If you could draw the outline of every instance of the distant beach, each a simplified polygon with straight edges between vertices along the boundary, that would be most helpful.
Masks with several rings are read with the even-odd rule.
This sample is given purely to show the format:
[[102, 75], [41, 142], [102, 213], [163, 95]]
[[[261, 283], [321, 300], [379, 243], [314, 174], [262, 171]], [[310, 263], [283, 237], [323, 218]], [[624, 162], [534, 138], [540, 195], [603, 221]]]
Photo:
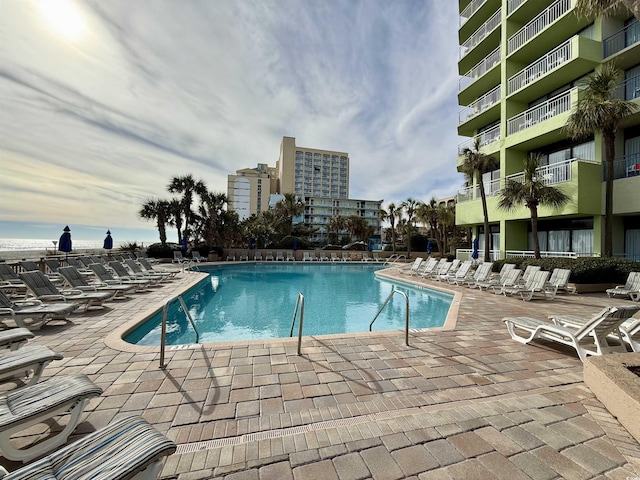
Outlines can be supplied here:
[[[57, 251], [57, 241], [55, 247], [51, 240], [35, 239], [4, 239], [0, 238], [0, 259], [5, 261], [26, 259], [36, 259], [47, 256], [54, 255], [64, 255], [64, 252]], [[103, 241], [98, 241], [80, 240], [72, 239], [73, 247], [73, 252], [79, 253], [84, 252], [89, 252], [104, 253], [103, 245]], [[114, 250], [119, 249], [122, 244], [116, 242], [114, 245]]]

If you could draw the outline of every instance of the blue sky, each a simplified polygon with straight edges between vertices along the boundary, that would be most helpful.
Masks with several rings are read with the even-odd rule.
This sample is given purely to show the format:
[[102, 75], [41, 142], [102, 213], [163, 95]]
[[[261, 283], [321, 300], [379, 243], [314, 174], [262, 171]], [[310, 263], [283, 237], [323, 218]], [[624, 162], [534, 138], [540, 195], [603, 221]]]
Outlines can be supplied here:
[[67, 224], [96, 228], [97, 238], [104, 238], [104, 227], [129, 232], [133, 241], [147, 231], [154, 237], [154, 226], [136, 217], [140, 205], [148, 198], [169, 198], [165, 188], [173, 176], [191, 174], [204, 181], [211, 191], [226, 192], [227, 174], [261, 163], [275, 165], [282, 136], [294, 136], [299, 146], [349, 152], [351, 161], [350, 197], [400, 202], [410, 197], [425, 201], [454, 194], [464, 181], [455, 169], [457, 137], [457, 2], [437, 0], [254, 0], [120, 0], [98, 1], [48, 0], [0, 0], [0, 237], [31, 237], [20, 232], [21, 225], [50, 225], [43, 238], [49, 238]]

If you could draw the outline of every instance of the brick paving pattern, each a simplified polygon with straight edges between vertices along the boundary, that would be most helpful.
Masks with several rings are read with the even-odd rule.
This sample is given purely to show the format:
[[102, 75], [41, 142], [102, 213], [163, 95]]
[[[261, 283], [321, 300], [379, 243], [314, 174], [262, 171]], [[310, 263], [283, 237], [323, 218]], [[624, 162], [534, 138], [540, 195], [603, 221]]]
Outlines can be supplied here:
[[[43, 377], [82, 371], [105, 390], [103, 395], [91, 401], [71, 441], [126, 414], [139, 413], [178, 444], [178, 452], [167, 459], [160, 478], [183, 480], [208, 479], [242, 480], [477, 479], [640, 479], [640, 446], [582, 383], [582, 365], [573, 350], [542, 342], [527, 346], [511, 340], [501, 319], [505, 316], [525, 315], [541, 318], [556, 312], [589, 315], [612, 303], [604, 294], [562, 295], [551, 301], [541, 300], [529, 302], [458, 287], [450, 290], [462, 292], [456, 329], [411, 332], [410, 346], [404, 345], [404, 333], [397, 331], [345, 336], [304, 337], [300, 357], [295, 340], [210, 344], [167, 350], [166, 369], [159, 369], [159, 349], [108, 346], [104, 339], [136, 317], [149, 313], [160, 303], [193, 284], [204, 274], [182, 272], [175, 282], [109, 305], [107, 309], [72, 315], [70, 323], [45, 326], [31, 342], [46, 345], [65, 356], [48, 366]], [[47, 434], [36, 425], [20, 440], [31, 441]], [[2, 460], [10, 470], [19, 465]], [[615, 300], [615, 304], [630, 304], [625, 300]]]

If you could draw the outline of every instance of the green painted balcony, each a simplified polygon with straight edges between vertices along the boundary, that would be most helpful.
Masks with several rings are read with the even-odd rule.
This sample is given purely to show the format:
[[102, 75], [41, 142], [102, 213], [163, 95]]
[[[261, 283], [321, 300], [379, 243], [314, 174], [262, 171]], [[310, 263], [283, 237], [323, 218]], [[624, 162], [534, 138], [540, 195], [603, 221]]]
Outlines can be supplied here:
[[509, 99], [525, 103], [533, 100], [568, 83], [577, 77], [591, 72], [601, 61], [601, 43], [587, 38], [576, 35], [543, 55], [511, 77], [507, 80]]
[[457, 167], [459, 168], [464, 161], [463, 154], [464, 150], [468, 148], [473, 150], [475, 147], [475, 143], [476, 137], [479, 141], [479, 150], [488, 155], [492, 155], [499, 159], [500, 137], [500, 125], [495, 125], [495, 126], [478, 134], [471, 138], [459, 144], [458, 149]]
[[577, 0], [558, 0], [546, 8], [509, 38], [507, 44], [509, 58], [513, 61], [528, 63], [539, 57], [540, 53], [549, 51], [565, 40], [568, 32], [575, 32], [588, 25], [592, 20], [585, 18], [577, 18], [573, 13]]
[[459, 72], [464, 72], [469, 70], [480, 61], [499, 46], [501, 27], [501, 9], [498, 9], [493, 15], [465, 40], [460, 42], [460, 49]]
[[478, 129], [499, 119], [500, 115], [501, 85], [498, 85], [486, 93], [469, 105], [462, 108], [459, 113], [459, 121], [458, 134], [464, 136], [472, 136]]
[[473, 0], [464, 8], [460, 14], [459, 32], [458, 32], [460, 43], [461, 43], [468, 38], [500, 8], [501, 4], [501, 0]]
[[480, 96], [487, 91], [500, 82], [500, 63], [501, 57], [500, 52], [500, 48], [496, 48], [473, 67], [461, 76], [459, 80], [459, 91], [458, 100], [460, 105], [468, 105]]
[[603, 56], [607, 61], [614, 60], [618, 68], [622, 69], [626, 69], [635, 65], [640, 57], [640, 23], [636, 20], [607, 38], [602, 42], [603, 48]]

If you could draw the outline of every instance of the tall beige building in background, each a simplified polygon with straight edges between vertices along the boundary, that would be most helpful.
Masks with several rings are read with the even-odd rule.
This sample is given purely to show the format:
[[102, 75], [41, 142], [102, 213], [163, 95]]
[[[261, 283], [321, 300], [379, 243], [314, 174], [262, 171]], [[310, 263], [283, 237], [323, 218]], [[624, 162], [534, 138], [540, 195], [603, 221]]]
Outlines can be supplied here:
[[229, 208], [236, 211], [241, 221], [269, 208], [269, 196], [274, 195], [295, 194], [305, 203], [304, 219], [300, 219], [306, 226], [319, 229], [309, 239], [320, 242], [326, 240], [328, 235], [327, 226], [332, 216], [361, 216], [374, 230], [374, 236], [380, 236], [380, 225], [379, 214], [383, 200], [367, 200], [349, 199], [349, 153], [296, 146], [294, 137], [283, 137], [280, 147], [280, 152], [275, 168], [261, 163], [255, 168], [249, 168], [238, 170], [235, 175], [229, 175], [227, 195]]

